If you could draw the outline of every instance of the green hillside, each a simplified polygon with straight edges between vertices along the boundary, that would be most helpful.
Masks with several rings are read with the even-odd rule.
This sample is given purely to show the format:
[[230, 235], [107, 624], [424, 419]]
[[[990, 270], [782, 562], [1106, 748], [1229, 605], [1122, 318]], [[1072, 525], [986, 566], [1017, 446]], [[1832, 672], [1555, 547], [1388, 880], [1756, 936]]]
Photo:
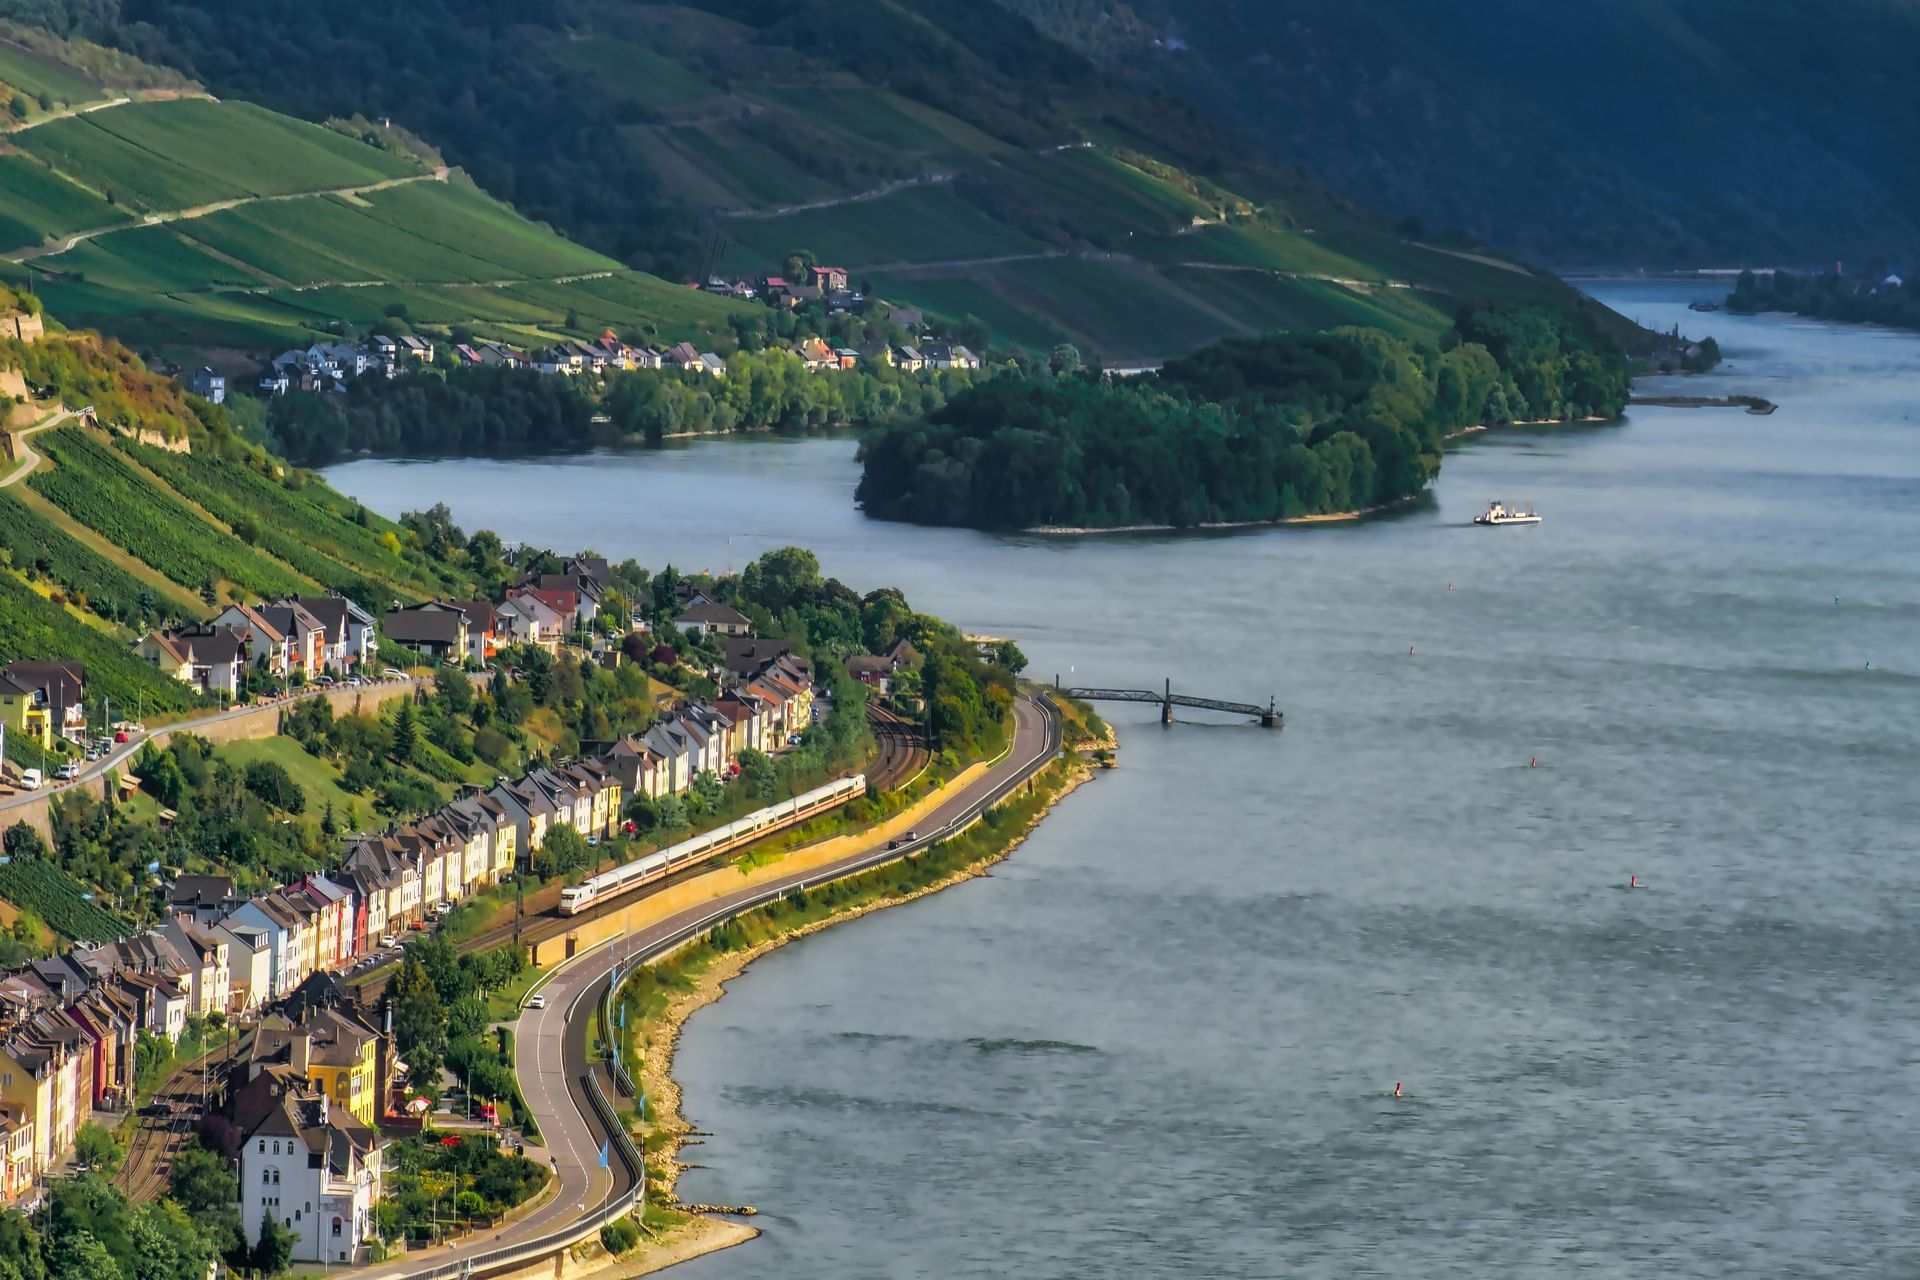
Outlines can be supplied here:
[[[65, 333], [56, 324], [46, 338], [29, 346], [0, 339], [0, 368], [20, 368], [48, 410], [62, 403], [96, 405], [102, 425], [96, 429], [73, 421], [37, 432], [30, 443], [45, 460], [22, 480], [0, 490], [0, 658], [70, 658], [87, 664], [90, 690], [151, 714], [186, 710], [198, 700], [193, 692], [134, 655], [131, 645], [153, 627], [207, 617], [230, 600], [341, 590], [377, 610], [395, 601], [466, 595], [476, 588], [472, 579], [429, 554], [408, 528], [381, 517], [240, 438], [221, 408], [182, 396], [174, 383], [149, 373], [126, 350], [91, 335]], [[0, 286], [0, 311], [20, 301]]]
[[526, 219], [457, 172], [434, 167], [414, 151], [292, 118], [245, 102], [215, 101], [174, 90], [129, 94], [52, 60], [63, 51], [78, 58], [88, 47], [45, 39], [33, 54], [0, 40], [0, 85], [17, 65], [53, 84], [78, 113], [35, 112], [0, 139], [0, 245], [0, 276], [26, 280], [69, 322], [98, 328], [149, 350], [231, 347], [258, 353], [398, 315], [442, 329], [468, 325], [480, 334], [530, 346], [565, 331], [570, 316], [584, 333], [610, 327], [677, 340], [723, 330], [735, 305], [645, 276]]
[[[485, 15], [438, 0], [397, 8], [348, 0], [311, 26], [243, 0], [122, 0], [117, 21], [69, 11], [71, 24], [202, 77], [217, 91], [302, 116], [387, 115], [441, 149], [487, 190], [604, 254], [601, 267], [653, 270], [675, 278], [773, 273], [795, 252], [847, 268], [895, 302], [919, 306], [953, 322], [976, 317], [1002, 346], [1072, 341], [1109, 363], [1149, 362], [1279, 323], [1315, 328], [1357, 319], [1436, 337], [1464, 301], [1579, 302], [1557, 280], [1433, 250], [1288, 173], [1251, 165], [1243, 142], [1175, 101], [1131, 91], [1003, 6], [973, 5], [962, 15], [929, 0], [708, 0], [692, 6], [544, 0]], [[101, 237], [57, 296], [65, 309], [128, 329], [186, 323], [238, 337], [237, 325], [364, 317], [361, 290], [434, 318], [464, 308], [488, 325], [526, 333], [573, 309], [582, 321], [607, 314], [605, 295], [507, 252], [504, 267], [543, 284], [505, 284], [479, 273], [501, 257], [466, 237], [439, 239], [403, 278], [381, 230], [363, 247], [324, 201], [294, 216], [274, 207]], [[725, 322], [717, 302], [649, 297], [660, 331]], [[115, 301], [144, 292], [150, 314], [114, 314]], [[434, 199], [428, 183], [395, 189]]]
[[1176, 95], [1358, 201], [1439, 227], [1457, 227], [1548, 263], [1679, 265], [1829, 261], [1908, 252], [1920, 233], [1919, 98], [1910, 88], [1913, 54], [1920, 45], [1920, 7], [1878, 0], [1809, 5], [1793, 0], [1629, 0], [1601, 4], [1498, 0], [1442, 6], [1423, 0], [1288, 0], [1281, 18], [1268, 0], [1001, 0], [1127, 83]]

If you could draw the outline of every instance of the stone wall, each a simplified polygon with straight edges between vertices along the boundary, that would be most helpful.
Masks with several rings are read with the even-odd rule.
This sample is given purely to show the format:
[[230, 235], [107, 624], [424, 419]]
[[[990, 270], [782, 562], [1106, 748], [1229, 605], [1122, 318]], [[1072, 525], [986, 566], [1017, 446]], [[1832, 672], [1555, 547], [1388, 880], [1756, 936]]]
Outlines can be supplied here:
[[44, 333], [43, 321], [39, 315], [22, 312], [10, 312], [0, 316], [0, 337], [11, 338], [30, 343], [42, 337]]
[[[188, 731], [216, 745], [275, 736], [279, 731], [283, 703], [229, 711], [206, 722], [156, 728], [148, 739], [161, 746], [175, 732]], [[97, 796], [104, 796], [108, 785], [105, 775], [74, 784], [67, 788], [44, 790], [25, 802], [0, 809], [0, 830], [23, 821], [50, 840], [52, 835], [50, 817], [52, 799], [79, 787]], [[337, 715], [376, 711], [386, 704], [427, 686], [428, 681], [408, 681], [357, 688], [342, 688], [305, 696], [326, 697]], [[108, 773], [126, 773], [128, 766], [123, 764]]]

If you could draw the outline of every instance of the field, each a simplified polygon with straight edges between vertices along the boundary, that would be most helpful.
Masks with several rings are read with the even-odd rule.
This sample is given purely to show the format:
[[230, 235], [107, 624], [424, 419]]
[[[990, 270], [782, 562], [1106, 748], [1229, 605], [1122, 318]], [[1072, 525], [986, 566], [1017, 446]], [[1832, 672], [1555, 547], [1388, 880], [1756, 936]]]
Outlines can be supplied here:
[[139, 705], [150, 711], [178, 710], [198, 705], [198, 696], [187, 686], [164, 675], [132, 653], [129, 641], [85, 622], [62, 609], [52, 607], [11, 574], [0, 574], [0, 652], [10, 657], [71, 659], [86, 664], [89, 697], [111, 698], [116, 704]]
[[72, 183], [31, 157], [18, 154], [0, 154], [0, 252], [35, 245], [49, 237], [126, 221], [131, 215]]
[[69, 596], [84, 595], [98, 614], [119, 617], [138, 612], [144, 600], [151, 599], [157, 611], [177, 602], [73, 538], [33, 509], [11, 489], [0, 492], [0, 547], [10, 552], [12, 565], [20, 571], [31, 571], [57, 585]]
[[269, 761], [283, 766], [307, 798], [306, 815], [317, 820], [328, 804], [332, 804], [341, 823], [345, 824], [349, 806], [367, 810], [370, 806], [365, 798], [357, 798], [340, 787], [338, 773], [332, 765], [309, 754], [293, 739], [280, 736], [239, 741], [220, 746], [217, 757], [244, 767], [258, 761]]
[[179, 454], [147, 446], [131, 445], [131, 455], [177, 491], [228, 524], [251, 518], [259, 528], [258, 545], [324, 586], [375, 598], [396, 588], [423, 597], [447, 592], [458, 586], [416, 557], [397, 556], [381, 544], [381, 528], [359, 526], [345, 515], [322, 506], [310, 496], [326, 492], [312, 483], [293, 490], [252, 470], [196, 454]]
[[565, 61], [611, 86], [643, 109], [658, 111], [694, 106], [720, 93], [719, 89], [700, 75], [644, 47], [613, 37], [597, 36], [567, 41], [558, 51]]
[[147, 212], [182, 210], [237, 197], [305, 192], [364, 185], [420, 171], [412, 159], [376, 149], [326, 129], [287, 118], [247, 104], [183, 99], [128, 104], [49, 123], [19, 136], [18, 145], [81, 184], [134, 209]]
[[35, 472], [26, 483], [80, 522], [174, 581], [191, 588], [227, 580], [248, 593], [268, 596], [306, 592], [313, 584], [186, 508], [85, 429], [69, 426], [42, 433], [34, 444], [56, 464]]
[[918, 276], [880, 274], [872, 280], [877, 292], [890, 301], [911, 305], [952, 319], [957, 323], [972, 315], [990, 328], [998, 344], [1015, 344], [1041, 350], [1068, 339], [1065, 332], [1015, 305], [1002, 290], [985, 281], [965, 275], [934, 274]]
[[[100, 91], [84, 77], [68, 69], [43, 60], [14, 45], [0, 41], [0, 85], [19, 90], [34, 100], [44, 93], [54, 100], [56, 105], [86, 102], [101, 96]], [[40, 114], [36, 101], [33, 114]]]
[[735, 218], [722, 220], [723, 232], [735, 243], [727, 261], [745, 270], [775, 267], [787, 252], [811, 250], [819, 260], [857, 270], [891, 264], [965, 260], [1040, 252], [1045, 246], [1025, 233], [997, 221], [954, 194], [949, 185], [912, 187], [877, 199], [763, 219]]
[[131, 933], [130, 927], [87, 899], [81, 886], [52, 864], [35, 859], [16, 859], [0, 865], [0, 896], [22, 908], [32, 910], [44, 923], [65, 938], [77, 941], [98, 942], [111, 941]]

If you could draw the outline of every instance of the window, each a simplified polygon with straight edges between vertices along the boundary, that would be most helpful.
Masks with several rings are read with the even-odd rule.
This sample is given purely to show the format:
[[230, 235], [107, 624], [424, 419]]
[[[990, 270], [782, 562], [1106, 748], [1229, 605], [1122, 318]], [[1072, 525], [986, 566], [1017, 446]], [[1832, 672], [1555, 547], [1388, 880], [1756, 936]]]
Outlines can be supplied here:
[[331, 1230], [332, 1236], [337, 1237], [341, 1236], [343, 1223], [341, 1217], [337, 1216], [332, 1217]]
[[311, 1213], [312, 1211], [312, 1206], [310, 1201], [305, 1202], [305, 1206], [306, 1212]]
[[263, 1170], [262, 1173], [262, 1185], [268, 1185], [271, 1183], [271, 1175], [269, 1171]]
[[279, 1169], [276, 1168], [271, 1171], [273, 1185], [278, 1186], [281, 1180]]
[[301, 1220], [301, 1210], [295, 1209], [292, 1221], [297, 1222]]
[[263, 1154], [266, 1152], [266, 1140], [259, 1140], [258, 1145], [258, 1153]]
[[273, 1154], [280, 1154], [280, 1144], [278, 1140], [275, 1140], [272, 1145]]

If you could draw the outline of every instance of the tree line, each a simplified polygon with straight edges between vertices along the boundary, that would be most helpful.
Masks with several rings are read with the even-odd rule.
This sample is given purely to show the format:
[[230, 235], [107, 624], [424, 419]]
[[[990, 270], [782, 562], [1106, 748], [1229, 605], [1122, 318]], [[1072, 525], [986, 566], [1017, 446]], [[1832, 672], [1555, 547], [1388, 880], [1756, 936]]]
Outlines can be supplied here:
[[1799, 274], [1781, 270], [1765, 276], [1743, 270], [1725, 304], [1730, 311], [1746, 314], [1780, 310], [1813, 317], [1920, 329], [1920, 270], [1903, 276], [1896, 272], [1872, 270], [1857, 279], [1830, 272]]
[[1625, 356], [1572, 316], [1543, 308], [1499, 307], [1465, 312], [1437, 346], [1366, 328], [1228, 339], [1139, 378], [1123, 380], [1081, 375], [992, 378], [961, 393], [924, 419], [882, 427], [867, 438], [857, 498], [869, 513], [884, 518], [992, 528], [1047, 526], [1112, 527], [1138, 523], [1190, 526], [1366, 510], [1418, 494], [1438, 471], [1444, 438], [1476, 424], [1615, 416], [1625, 407], [1629, 381]]
[[729, 357], [724, 378], [666, 370], [619, 371], [596, 382], [495, 365], [411, 372], [392, 379], [360, 378], [342, 395], [285, 395], [272, 400], [266, 423], [275, 450], [303, 466], [324, 466], [351, 452], [410, 455], [519, 453], [579, 449], [608, 439], [657, 443], [668, 436], [750, 430], [806, 431], [876, 422], [933, 411], [976, 376], [960, 369], [907, 372], [869, 361], [852, 370], [810, 371], [799, 357], [785, 350], [739, 350]]

